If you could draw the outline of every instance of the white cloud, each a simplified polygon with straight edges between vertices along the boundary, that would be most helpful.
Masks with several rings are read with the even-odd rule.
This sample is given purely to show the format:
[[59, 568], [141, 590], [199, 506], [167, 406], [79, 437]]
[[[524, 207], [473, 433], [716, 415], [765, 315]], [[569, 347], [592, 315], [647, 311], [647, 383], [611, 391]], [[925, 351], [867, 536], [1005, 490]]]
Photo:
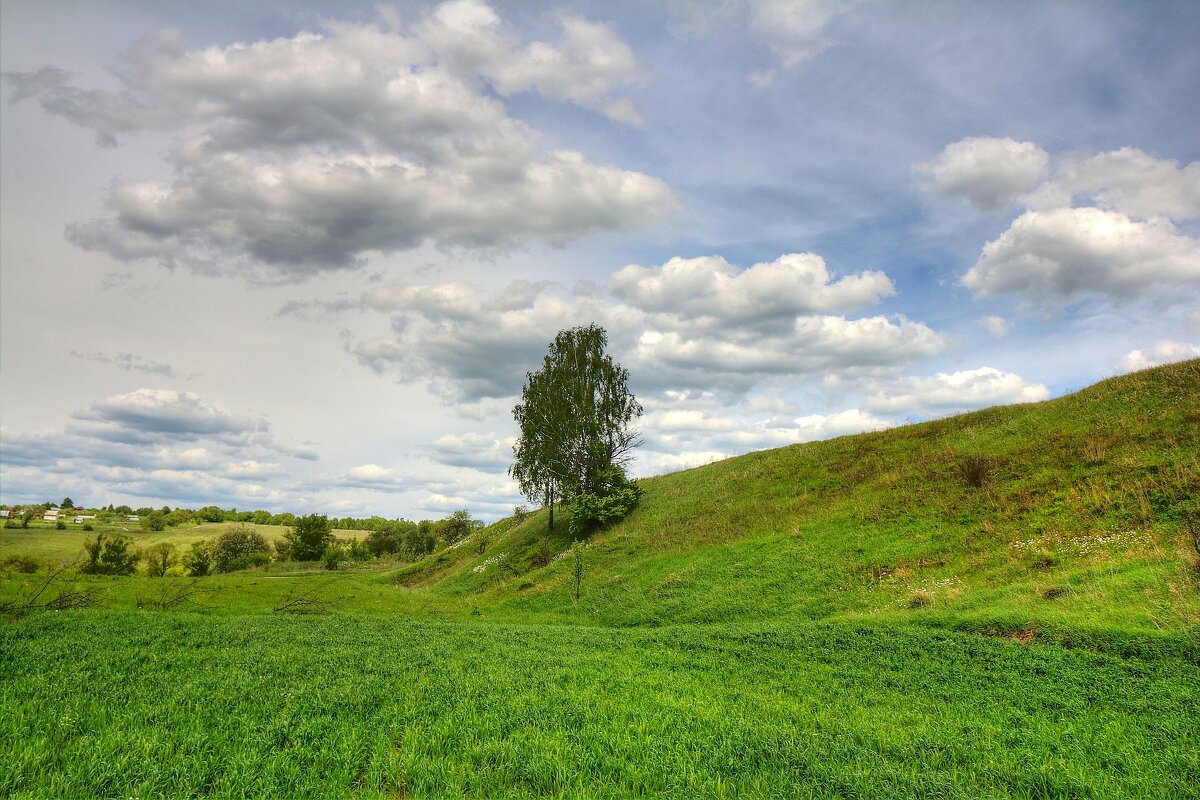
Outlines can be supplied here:
[[874, 316], [854, 319], [818, 311], [861, 307], [891, 293], [892, 283], [882, 272], [867, 272], [833, 281], [819, 256], [790, 255], [740, 271], [719, 257], [671, 260], [659, 268], [625, 267], [608, 282], [615, 297], [596, 294], [572, 295], [553, 285], [518, 283], [490, 296], [465, 282], [382, 287], [364, 295], [363, 307], [393, 314], [393, 337], [360, 339], [348, 334], [346, 349], [375, 372], [396, 374], [403, 380], [425, 380], [444, 396], [457, 402], [514, 396], [519, 390], [524, 373], [537, 366], [557, 331], [593, 322], [608, 330], [611, 350], [630, 371], [637, 386], [650, 389], [714, 388], [741, 393], [772, 376], [795, 378], [827, 371], [902, 364], [932, 355], [944, 348], [944, 338], [926, 326], [899, 316]]
[[990, 211], [1001, 209], [1014, 203], [1045, 175], [1050, 158], [1047, 152], [1032, 142], [1019, 142], [1009, 138], [971, 137], [948, 144], [936, 161], [918, 166], [918, 171], [929, 176], [933, 188], [940, 193], [965, 199], [980, 209]]
[[849, 9], [853, 4], [850, 0], [792, 0], [788, 3], [777, 0], [748, 0], [747, 5], [749, 31], [766, 49], [773, 63], [771, 67], [752, 72], [749, 77], [752, 84], [759, 88], [767, 86], [777, 77], [779, 70], [792, 69], [826, 49], [830, 44], [824, 30], [830, 20]]
[[1017, 374], [990, 367], [936, 374], [928, 378], [908, 377], [876, 382], [866, 402], [867, 408], [880, 413], [913, 415], [940, 414], [970, 410], [996, 405], [1035, 402], [1047, 399], [1050, 393], [1046, 386], [1029, 382]]
[[1093, 208], [1075, 208], [1046, 211], [1026, 211], [997, 239], [987, 244], [976, 264], [961, 280], [977, 297], [1007, 292], [1022, 293], [1034, 301], [1089, 295], [1102, 295], [1118, 299], [1129, 299], [1167, 287], [1193, 289], [1200, 280], [1200, 242], [1180, 234], [1168, 220], [1136, 221], [1121, 213]]
[[1003, 317], [994, 315], [981, 318], [978, 323], [993, 336], [998, 339], [1006, 336], [1009, 332], [1011, 328], [1010, 322]]
[[865, 432], [882, 430], [892, 426], [889, 422], [860, 409], [850, 409], [826, 415], [813, 414], [795, 418], [797, 441], [812, 441]]
[[1146, 349], [1135, 349], [1125, 354], [1118, 363], [1119, 372], [1124, 373], [1136, 371], [1179, 361], [1200, 357], [1200, 345], [1170, 340], [1160, 340], [1151, 347]]
[[1177, 161], [1156, 158], [1137, 148], [1125, 147], [1120, 149], [1087, 157], [1072, 157], [1062, 166], [1058, 182], [1074, 195], [1090, 198], [1103, 207], [1141, 218], [1165, 216], [1175, 220], [1200, 219], [1200, 160], [1181, 167]]
[[709, 318], [719, 326], [750, 324], [824, 311], [852, 311], [875, 304], [894, 293], [894, 283], [881, 271], [867, 271], [833, 281], [823, 258], [810, 253], [784, 255], [772, 262], [755, 264], [742, 271], [719, 256], [686, 259], [676, 257], [658, 267], [627, 266], [612, 275], [608, 286], [614, 294], [647, 312], [668, 313], [684, 318]]
[[144, 40], [116, 73], [123, 87], [117, 92], [76, 88], [58, 68], [11, 75], [15, 99], [36, 98], [45, 109], [94, 130], [102, 144], [147, 129], [202, 131], [169, 154], [175, 177], [170, 181], [116, 181], [107, 196], [107, 215], [70, 226], [69, 237], [77, 245], [125, 260], [148, 259], [210, 273], [238, 273], [260, 280], [303, 277], [324, 270], [356, 267], [369, 254], [408, 250], [429, 242], [441, 247], [510, 248], [534, 239], [556, 246], [595, 232], [637, 228], [670, 214], [678, 200], [664, 182], [642, 173], [591, 163], [582, 154], [562, 148], [540, 153], [537, 131], [510, 117], [498, 95], [534, 89], [548, 100], [573, 102], [630, 123], [640, 120], [634, 108], [613, 92], [637, 78], [636, 60], [611, 28], [570, 15], [561, 16], [561, 42], [527, 44], [484, 3], [455, 1], [436, 7], [408, 32], [364, 24], [331, 23], [321, 32], [184, 52], [175, 33]]
[[393, 469], [384, 467], [374, 464], [365, 464], [350, 468], [340, 482], [342, 486], [388, 491], [394, 491], [408, 486], [408, 480]]

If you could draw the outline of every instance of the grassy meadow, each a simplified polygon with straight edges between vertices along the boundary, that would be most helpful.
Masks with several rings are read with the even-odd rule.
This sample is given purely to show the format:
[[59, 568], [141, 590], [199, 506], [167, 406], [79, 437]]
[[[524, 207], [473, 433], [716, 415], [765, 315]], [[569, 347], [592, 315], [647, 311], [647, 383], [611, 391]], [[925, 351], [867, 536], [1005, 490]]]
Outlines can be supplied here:
[[[382, 560], [344, 565], [337, 571], [289, 563], [201, 579], [87, 576], [64, 572], [54, 590], [92, 592], [96, 609], [28, 614], [0, 624], [0, 797], [629, 797], [1200, 797], [1200, 555], [1191, 533], [1200, 521], [1200, 360], [1115, 378], [1048, 403], [996, 408], [882, 432], [764, 451], [644, 481], [642, 503], [629, 518], [590, 537], [582, 551], [579, 601], [564, 509], [551, 532], [545, 511], [500, 521], [415, 563]], [[71, 561], [82, 552], [82, 531], [0, 530], [0, 563], [18, 554], [49, 565]], [[200, 526], [153, 533], [130, 530], [139, 545], [213, 538], [218, 529]], [[47, 578], [45, 572], [0, 576], [0, 602], [29, 596]], [[297, 598], [317, 599], [319, 614], [286, 614]]]

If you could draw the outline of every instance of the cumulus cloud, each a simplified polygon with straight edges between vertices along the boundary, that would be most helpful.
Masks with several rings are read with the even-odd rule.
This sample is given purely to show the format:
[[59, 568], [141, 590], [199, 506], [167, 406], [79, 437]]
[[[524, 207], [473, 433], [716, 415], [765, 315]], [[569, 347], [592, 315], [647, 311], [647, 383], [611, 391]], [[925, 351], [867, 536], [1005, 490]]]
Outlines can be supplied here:
[[343, 486], [384, 491], [394, 491], [406, 488], [410, 481], [393, 469], [371, 463], [352, 467], [338, 483]]
[[1179, 361], [1200, 357], [1200, 345], [1170, 340], [1159, 340], [1150, 348], [1133, 350], [1125, 354], [1118, 362], [1118, 371], [1124, 373], [1136, 371]]
[[1046, 172], [1050, 159], [1048, 152], [1031, 142], [1019, 142], [1010, 138], [982, 137], [970, 137], [949, 144], [934, 162], [917, 165], [918, 171], [928, 176], [933, 189], [940, 193], [965, 199], [982, 210], [991, 211], [1002, 209], [1014, 203], [1040, 180]]
[[646, 475], [688, 468], [759, 449], [769, 448], [888, 428], [891, 424], [886, 420], [861, 409], [853, 408], [826, 414], [796, 414], [794, 405], [786, 402], [766, 416], [756, 410], [754, 403], [741, 403], [730, 407], [709, 393], [671, 392], [648, 401], [644, 425], [646, 442], [635, 463], [637, 474]]
[[914, 415], [942, 414], [977, 409], [995, 405], [1036, 402], [1048, 399], [1050, 395], [1047, 386], [1029, 382], [1017, 374], [989, 367], [937, 374], [931, 377], [907, 377], [878, 382], [872, 388], [865, 405], [871, 410], [880, 413]]
[[115, 73], [123, 86], [116, 92], [80, 88], [59, 68], [9, 75], [13, 99], [35, 99], [47, 110], [95, 131], [102, 145], [145, 129], [201, 131], [171, 151], [172, 181], [116, 181], [107, 197], [107, 215], [73, 224], [67, 234], [75, 244], [126, 260], [149, 259], [211, 273], [238, 272], [265, 281], [360, 265], [368, 253], [408, 250], [427, 242], [443, 247], [509, 248], [534, 239], [557, 246], [589, 233], [637, 227], [671, 212], [677, 200], [665, 183], [645, 174], [590, 162], [582, 154], [564, 149], [541, 152], [536, 131], [508, 115], [502, 98], [517, 92], [535, 91], [548, 100], [574, 103], [625, 122], [638, 122], [636, 110], [614, 92], [637, 79], [637, 60], [611, 28], [570, 15], [561, 16], [561, 41], [526, 43], [484, 3], [457, 0], [435, 7], [406, 31], [365, 24], [331, 23], [322, 32], [187, 51], [174, 33], [159, 34], [142, 42]]
[[1164, 216], [1176, 220], [1190, 220], [1200, 218], [1200, 162], [1193, 162], [1183, 167], [1176, 161], [1156, 158], [1137, 148], [1125, 147], [1117, 150], [1090, 156], [1069, 158], [1061, 168], [1058, 182], [1073, 195], [1090, 199], [1103, 207], [1141, 218]]
[[1160, 218], [1141, 222], [1119, 212], [1090, 208], [1068, 208], [1049, 211], [1026, 211], [997, 239], [987, 244], [976, 264], [961, 280], [977, 297], [1007, 292], [1023, 293], [1033, 299], [1062, 298], [1096, 294], [1127, 300], [1157, 289], [1172, 287], [1194, 287], [1200, 279], [1200, 242], [1179, 233], [1170, 221]]
[[774, 261], [740, 269], [718, 256], [687, 259], [677, 257], [658, 267], [627, 266], [615, 273], [608, 284], [612, 293], [647, 312], [668, 313], [684, 317], [709, 319], [721, 326], [755, 324], [817, 312], [857, 310], [875, 304], [894, 293], [894, 283], [881, 271], [867, 271], [832, 281], [824, 259], [812, 253], [783, 255]]
[[997, 138], [968, 138], [949, 144], [937, 160], [917, 167], [929, 177], [932, 190], [966, 198], [983, 210], [996, 210], [1019, 202], [1026, 207], [999, 237], [985, 245], [978, 261], [961, 280], [977, 297], [1016, 292], [1037, 303], [1053, 303], [1088, 296], [1126, 301], [1149, 295], [1163, 296], [1163, 289], [1177, 290], [1180, 302], [1187, 302], [1195, 294], [1184, 290], [1200, 285], [1200, 242], [1180, 231], [1176, 224], [1200, 218], [1200, 161], [1184, 165], [1129, 147], [1097, 154], [1067, 154], [1052, 164], [1050, 154], [1033, 143]]
[[404, 380], [425, 380], [455, 403], [516, 395], [525, 372], [537, 367], [551, 338], [561, 329], [594, 322], [607, 329], [612, 349], [633, 375], [635, 384], [644, 389], [719, 388], [740, 394], [769, 377], [796, 378], [828, 371], [902, 364], [934, 354], [944, 346], [943, 337], [921, 323], [898, 316], [849, 317], [821, 312], [854, 308], [873, 303], [893, 292], [892, 282], [881, 272], [870, 271], [833, 281], [819, 256], [790, 255], [740, 271], [721, 258], [674, 259], [659, 267], [627, 266], [609, 280], [610, 293], [569, 294], [552, 285], [519, 283], [491, 295], [465, 283], [381, 287], [364, 295], [363, 307], [393, 315], [391, 337], [359, 339], [348, 333], [344, 347], [365, 365], [380, 373], [394, 373]]

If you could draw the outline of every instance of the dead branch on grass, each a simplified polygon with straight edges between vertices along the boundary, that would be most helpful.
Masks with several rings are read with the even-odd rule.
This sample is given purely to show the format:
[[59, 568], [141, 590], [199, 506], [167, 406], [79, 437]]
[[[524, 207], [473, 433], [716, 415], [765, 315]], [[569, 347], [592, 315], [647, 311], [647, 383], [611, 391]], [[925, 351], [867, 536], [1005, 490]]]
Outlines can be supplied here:
[[95, 590], [79, 591], [59, 591], [52, 599], [41, 601], [42, 597], [62, 573], [76, 565], [78, 560], [50, 570], [46, 578], [26, 600], [16, 600], [0, 603], [0, 613], [8, 615], [22, 615], [37, 611], [50, 610], [74, 610], [96, 606]]
[[332, 608], [334, 601], [323, 595], [324, 591], [330, 587], [331, 583], [326, 583], [298, 593], [289, 593], [281, 605], [273, 609], [274, 613], [307, 614], [318, 614], [327, 612]]

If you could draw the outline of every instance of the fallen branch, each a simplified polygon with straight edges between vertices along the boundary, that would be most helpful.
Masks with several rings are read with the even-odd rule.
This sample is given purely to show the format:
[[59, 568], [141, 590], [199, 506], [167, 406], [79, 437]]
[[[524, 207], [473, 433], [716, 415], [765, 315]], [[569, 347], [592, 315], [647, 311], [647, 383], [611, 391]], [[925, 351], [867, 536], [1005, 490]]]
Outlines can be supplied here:
[[273, 609], [274, 613], [309, 614], [318, 614], [328, 612], [332, 607], [334, 602], [321, 594], [331, 585], [327, 583], [301, 593], [289, 595], [281, 605]]
[[82, 591], [61, 591], [50, 600], [39, 602], [46, 591], [62, 573], [79, 562], [71, 562], [49, 572], [46, 578], [28, 598], [23, 601], [10, 601], [0, 604], [0, 613], [8, 615], [22, 615], [36, 611], [49, 610], [74, 610], [96, 606], [95, 590]]
[[160, 595], [157, 605], [160, 610], [172, 610], [180, 606], [187, 604], [200, 608], [206, 607], [196, 601], [195, 597], [210, 590], [197, 588], [198, 580], [193, 580], [184, 586], [164, 586], [160, 591]]

